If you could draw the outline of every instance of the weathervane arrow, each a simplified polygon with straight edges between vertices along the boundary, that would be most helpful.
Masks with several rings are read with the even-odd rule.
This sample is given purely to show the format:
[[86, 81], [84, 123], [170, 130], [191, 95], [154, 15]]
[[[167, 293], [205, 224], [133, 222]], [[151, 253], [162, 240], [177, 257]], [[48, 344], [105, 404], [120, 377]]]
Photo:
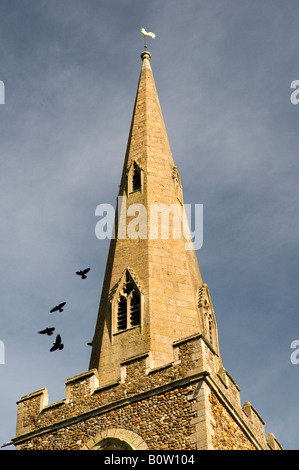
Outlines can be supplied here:
[[147, 31], [143, 28], [142, 27], [141, 32], [144, 36], [144, 43], [145, 51], [147, 47], [146, 46], [146, 36], [149, 36], [153, 38], [153, 39], [157, 36], [152, 32], [145, 32]]

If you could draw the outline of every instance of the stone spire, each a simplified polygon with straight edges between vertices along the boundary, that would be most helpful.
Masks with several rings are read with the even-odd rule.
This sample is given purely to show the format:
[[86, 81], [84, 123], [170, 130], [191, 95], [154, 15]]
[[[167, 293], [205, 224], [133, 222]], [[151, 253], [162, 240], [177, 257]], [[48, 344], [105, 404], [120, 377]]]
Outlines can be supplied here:
[[150, 63], [151, 55], [147, 50], [141, 54], [142, 64], [119, 191], [116, 222], [115, 239], [111, 240], [89, 367], [99, 369], [101, 383], [111, 383], [120, 377], [121, 364], [139, 355], [147, 355], [148, 369], [161, 366], [173, 361], [173, 342], [197, 333], [203, 333], [211, 342], [213, 333], [213, 347], [218, 350], [216, 324], [206, 285], [203, 284], [194, 249], [186, 249], [188, 240], [178, 220], [184, 220], [183, 194], [179, 174], [173, 160]]

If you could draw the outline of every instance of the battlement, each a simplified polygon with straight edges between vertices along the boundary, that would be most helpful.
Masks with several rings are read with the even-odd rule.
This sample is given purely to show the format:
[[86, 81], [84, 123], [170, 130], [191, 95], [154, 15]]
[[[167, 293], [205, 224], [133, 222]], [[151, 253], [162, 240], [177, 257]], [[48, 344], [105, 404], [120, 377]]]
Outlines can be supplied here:
[[[213, 448], [213, 436], [219, 432], [223, 433], [223, 422], [230, 419], [238, 430], [248, 448], [263, 449], [277, 449], [282, 447], [271, 433], [266, 440], [263, 421], [249, 402], [245, 402], [242, 409], [240, 403], [239, 388], [224, 368], [216, 370], [218, 359], [215, 352], [202, 335], [198, 334], [175, 342], [173, 346], [173, 362], [154, 369], [150, 368], [150, 353], [134, 357], [120, 364], [119, 378], [113, 383], [102, 385], [98, 371], [93, 369], [67, 379], [65, 399], [52, 404], [48, 404], [48, 393], [46, 387], [23, 397], [18, 401], [17, 433], [13, 441], [17, 448], [38, 448], [38, 444], [47, 436], [55, 436], [55, 443], [59, 445], [58, 433], [63, 434], [81, 423], [95, 421], [118, 411], [123, 409], [123, 414], [130, 413], [136, 404], [142, 404], [147, 421], [161, 419], [159, 409], [152, 406], [153, 400], [158, 400], [161, 404], [166, 400], [170, 403], [177, 402], [181, 413], [189, 427], [188, 445], [194, 448], [195, 436], [199, 433], [200, 423], [196, 417], [202, 402], [208, 410], [205, 416], [209, 418], [213, 431], [209, 437], [210, 448]], [[79, 438], [72, 448], [81, 449], [84, 445], [84, 438]], [[120, 421], [120, 427], [124, 428], [124, 422]], [[221, 415], [221, 423], [217, 417]], [[65, 443], [61, 444], [65, 449]]]

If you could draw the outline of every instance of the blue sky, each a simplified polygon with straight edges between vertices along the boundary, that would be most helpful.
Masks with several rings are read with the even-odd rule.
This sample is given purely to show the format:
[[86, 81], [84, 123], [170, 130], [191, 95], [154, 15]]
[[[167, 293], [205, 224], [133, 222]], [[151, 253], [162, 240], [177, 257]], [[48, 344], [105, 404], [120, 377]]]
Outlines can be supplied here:
[[[156, 33], [156, 39], [148, 41], [152, 67], [174, 159], [179, 169], [184, 191], [184, 203], [204, 205], [204, 242], [197, 254], [202, 277], [209, 287], [218, 325], [220, 349], [224, 365], [241, 389], [241, 401], [250, 401], [265, 421], [266, 433], [273, 432], [285, 449], [299, 449], [299, 408], [298, 404], [299, 366], [291, 363], [291, 342], [299, 338], [298, 305], [298, 182], [299, 106], [291, 103], [291, 82], [299, 79], [298, 19], [299, 5], [297, 0], [185, 0], [122, 1], [94, 0], [3, 0], [0, 5], [0, 80], [5, 84], [5, 104], [0, 106], [0, 192], [1, 316], [0, 339], [5, 345], [5, 364], [0, 364], [0, 444], [14, 438], [18, 398], [46, 386], [51, 403], [65, 398], [65, 379], [88, 369], [90, 349], [86, 344], [93, 336], [109, 243], [95, 237], [95, 208], [102, 203], [115, 204], [121, 174], [140, 69], [143, 46], [141, 27]], [[36, 333], [46, 326], [56, 326], [63, 338], [65, 349], [57, 354], [49, 354], [52, 340]], [[48, 311], [60, 301], [66, 301], [68, 308], [54, 319]], [[74, 272], [83, 267], [92, 267], [86, 283], [78, 279]]]

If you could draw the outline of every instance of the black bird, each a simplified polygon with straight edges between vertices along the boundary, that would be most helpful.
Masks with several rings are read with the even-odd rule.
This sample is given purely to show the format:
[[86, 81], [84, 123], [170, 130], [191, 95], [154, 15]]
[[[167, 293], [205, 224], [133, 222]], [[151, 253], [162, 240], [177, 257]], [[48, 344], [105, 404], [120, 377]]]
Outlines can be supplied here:
[[93, 341], [88, 343], [87, 344], [87, 345], [92, 346], [93, 345]]
[[38, 332], [40, 334], [46, 334], [50, 336], [53, 335], [53, 331], [56, 329], [54, 327], [50, 328], [47, 327], [47, 328]]
[[78, 272], [75, 273], [80, 276], [81, 276], [81, 279], [86, 279], [87, 276], [86, 275], [90, 270], [90, 268], [86, 268], [88, 269], [78, 271]]
[[57, 306], [56, 306], [50, 310], [50, 313], [57, 311], [61, 312], [63, 311], [63, 307], [66, 305], [66, 302], [62, 302], [64, 303], [61, 303]]
[[61, 350], [65, 347], [64, 346], [61, 342], [61, 337], [59, 334], [56, 336], [56, 340], [55, 342], [50, 350], [50, 352], [52, 352], [58, 349]]

